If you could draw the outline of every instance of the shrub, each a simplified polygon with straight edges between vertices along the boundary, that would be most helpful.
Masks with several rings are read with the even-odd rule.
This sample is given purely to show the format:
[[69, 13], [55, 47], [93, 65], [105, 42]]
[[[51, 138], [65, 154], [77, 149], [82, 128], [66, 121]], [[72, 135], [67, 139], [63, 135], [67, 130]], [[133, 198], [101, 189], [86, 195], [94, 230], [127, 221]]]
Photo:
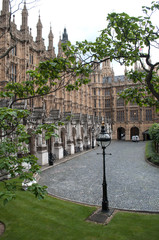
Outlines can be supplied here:
[[148, 141], [146, 144], [146, 148], [145, 153], [146, 159], [153, 163], [157, 165], [159, 165], [159, 154], [157, 154], [155, 150], [154, 141]]
[[149, 133], [152, 140], [153, 140], [157, 143], [159, 143], [159, 124], [158, 123], [154, 123], [149, 129]]

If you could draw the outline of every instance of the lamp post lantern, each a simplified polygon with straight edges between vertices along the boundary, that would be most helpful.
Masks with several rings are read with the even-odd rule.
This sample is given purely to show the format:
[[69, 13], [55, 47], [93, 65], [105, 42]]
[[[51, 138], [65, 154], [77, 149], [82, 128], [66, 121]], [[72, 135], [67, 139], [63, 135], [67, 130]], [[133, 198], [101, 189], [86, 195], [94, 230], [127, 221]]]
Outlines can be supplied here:
[[106, 155], [105, 151], [106, 147], [108, 147], [109, 146], [111, 141], [111, 137], [106, 133], [104, 123], [102, 123], [101, 130], [101, 131], [98, 136], [97, 135], [96, 141], [100, 142], [101, 146], [103, 150], [103, 185], [102, 183], [103, 189], [103, 194], [102, 207], [102, 211], [109, 211], [109, 207], [107, 193], [107, 184], [106, 179], [105, 162], [105, 155]]

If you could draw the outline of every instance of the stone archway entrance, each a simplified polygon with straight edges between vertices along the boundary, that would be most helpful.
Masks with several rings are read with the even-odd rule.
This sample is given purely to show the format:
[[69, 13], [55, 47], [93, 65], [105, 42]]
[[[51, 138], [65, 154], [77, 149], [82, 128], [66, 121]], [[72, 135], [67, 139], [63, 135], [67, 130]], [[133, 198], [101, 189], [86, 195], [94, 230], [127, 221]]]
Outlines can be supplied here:
[[72, 134], [74, 146], [76, 146], [76, 130], [74, 126], [72, 129]]
[[117, 139], [120, 140], [125, 140], [125, 129], [123, 127], [119, 127], [117, 130]]
[[65, 137], [66, 135], [66, 130], [67, 129], [63, 128], [61, 130], [61, 140], [63, 149], [65, 149], [66, 143]]
[[149, 133], [149, 131], [147, 130], [142, 133], [143, 135], [143, 141], [146, 141], [151, 139]]
[[130, 141], [132, 138], [132, 136], [139, 136], [139, 128], [135, 127], [132, 127], [130, 131]]
[[82, 142], [84, 139], [84, 130], [82, 126], [81, 128], [81, 134]]
[[53, 165], [53, 162], [56, 158], [54, 153], [53, 155], [53, 148], [52, 150], [53, 142], [53, 137], [51, 137], [51, 138], [47, 140], [47, 144], [48, 154], [49, 165]]

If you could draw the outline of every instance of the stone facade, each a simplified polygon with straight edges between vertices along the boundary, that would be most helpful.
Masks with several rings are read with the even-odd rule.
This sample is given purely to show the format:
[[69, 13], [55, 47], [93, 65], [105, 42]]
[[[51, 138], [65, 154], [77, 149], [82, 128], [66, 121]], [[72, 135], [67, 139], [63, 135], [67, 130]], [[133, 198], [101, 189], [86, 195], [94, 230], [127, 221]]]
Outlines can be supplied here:
[[[68, 92], [64, 88], [54, 93], [42, 98], [34, 99], [18, 102], [13, 106], [20, 109], [24, 108], [31, 111], [31, 115], [27, 123], [27, 130], [31, 135], [29, 147], [30, 154], [35, 154], [38, 158], [38, 162], [41, 166], [47, 164], [50, 159], [60, 159], [69, 154], [73, 154], [80, 151], [91, 148], [92, 145], [95, 145], [95, 136], [100, 130], [99, 126], [103, 120], [98, 117], [94, 118], [93, 113], [91, 92], [92, 90], [90, 85], [81, 87], [79, 91]], [[30, 69], [35, 69], [39, 62], [56, 57], [55, 50], [53, 43], [53, 38], [54, 38], [51, 27], [48, 36], [48, 48], [45, 47], [42, 35], [42, 23], [39, 15], [37, 22], [37, 34], [34, 41], [28, 25], [28, 13], [25, 0], [22, 12], [22, 21], [20, 29], [18, 31], [15, 21], [15, 16], [10, 22], [9, 4], [9, 0], [3, 0], [2, 5], [2, 9], [0, 17], [0, 30], [1, 36], [0, 47], [1, 55], [7, 51], [11, 46], [15, 46], [6, 56], [0, 59], [0, 89], [2, 90], [6, 82], [12, 81], [15, 82], [27, 81], [29, 76], [27, 76], [26, 71]], [[57, 133], [59, 137], [53, 137], [49, 140], [45, 142], [45, 133], [38, 136], [33, 136], [31, 133], [35, 123], [41, 124], [42, 123], [51, 123], [59, 121], [60, 120], [65, 122], [65, 126], [59, 127]], [[65, 27], [62, 37], [60, 37], [58, 45], [58, 52], [57, 57], [63, 55], [61, 43], [68, 41], [68, 35]], [[11, 39], [11, 35], [6, 31], [9, 26], [13, 35], [13, 40]], [[7, 106], [7, 101], [1, 100], [0, 103], [1, 106]], [[66, 121], [67, 115], [71, 116], [70, 120]]]
[[159, 115], [156, 111], [155, 107], [139, 107], [136, 103], [132, 102], [126, 104], [124, 100], [119, 97], [119, 94], [123, 89], [134, 86], [133, 82], [125, 77], [125, 75], [118, 76], [114, 76], [113, 70], [111, 70], [110, 63], [109, 61], [103, 63], [102, 68], [99, 66], [96, 67], [96, 71], [92, 75], [92, 89], [94, 105], [94, 114], [98, 116], [105, 117], [107, 122], [111, 124], [112, 139], [125, 140], [132, 140], [132, 136], [138, 135], [140, 140], [147, 140], [149, 137], [147, 131], [151, 125], [155, 122], [159, 122]]
[[[59, 159], [69, 154], [88, 149], [96, 144], [95, 139], [100, 130], [101, 123], [104, 119], [107, 130], [111, 135], [113, 139], [120, 139], [131, 140], [132, 135], [139, 135], [143, 140], [143, 134], [156, 119], [155, 109], [149, 108], [141, 108], [134, 104], [125, 105], [124, 101], [118, 98], [117, 93], [129, 85], [132, 85], [132, 82], [127, 80], [124, 76], [115, 77], [112, 69], [109, 60], [100, 65], [96, 64], [94, 72], [90, 75], [91, 81], [88, 85], [83, 86], [77, 91], [68, 92], [64, 88], [58, 91], [45, 97], [21, 102], [18, 102], [15, 107], [20, 108], [25, 108], [31, 111], [31, 118], [32, 122], [43, 123], [41, 122], [50, 123], [55, 122], [62, 119], [65, 123], [64, 127], [59, 127], [58, 133], [59, 137], [52, 137], [47, 143], [44, 139], [44, 133], [38, 136], [32, 136], [30, 140], [30, 152], [37, 155], [40, 165], [44, 165], [48, 163], [48, 159]], [[1, 32], [0, 47], [1, 55], [11, 46], [15, 46], [6, 56], [0, 59], [0, 89], [2, 89], [6, 82], [10, 81], [19, 82], [27, 79], [26, 71], [30, 69], [35, 69], [39, 62], [56, 57], [53, 41], [54, 38], [51, 27], [48, 36], [48, 48], [45, 47], [42, 35], [42, 23], [39, 15], [37, 22], [37, 31], [36, 40], [34, 41], [28, 25], [28, 13], [25, 1], [22, 13], [22, 23], [19, 31], [17, 28], [14, 16], [10, 24], [11, 29], [14, 36], [15, 41], [11, 41], [11, 36], [6, 31], [9, 25], [9, 20], [10, 16], [9, 9], [9, 0], [3, 0], [2, 5], [2, 9], [0, 17], [0, 34]], [[68, 40], [68, 35], [65, 27], [62, 40], [60, 36], [58, 47], [58, 52], [57, 56], [62, 56], [62, 52], [61, 43]], [[27, 124], [28, 132], [33, 128], [32, 124]], [[69, 114], [71, 117], [69, 121], [64, 121]], [[7, 103], [1, 100], [1, 106]]]

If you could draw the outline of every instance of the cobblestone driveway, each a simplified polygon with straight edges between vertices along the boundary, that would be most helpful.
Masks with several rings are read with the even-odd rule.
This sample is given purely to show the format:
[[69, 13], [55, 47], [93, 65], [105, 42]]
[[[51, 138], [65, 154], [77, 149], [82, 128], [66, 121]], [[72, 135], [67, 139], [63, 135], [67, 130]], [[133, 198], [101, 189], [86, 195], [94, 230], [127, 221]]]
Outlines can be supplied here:
[[[108, 198], [110, 207], [123, 209], [147, 211], [159, 211], [159, 169], [150, 165], [144, 160], [145, 148], [145, 142], [141, 142], [137, 143], [135, 142], [113, 141], [106, 151], [112, 153], [112, 156], [106, 156], [106, 176], [108, 188]], [[103, 164], [102, 159], [102, 155], [97, 155], [97, 153], [102, 153], [102, 149], [99, 146], [98, 148], [64, 163], [61, 164], [48, 169], [41, 173], [40, 184], [44, 184], [48, 186], [48, 192], [54, 195], [79, 202], [101, 206], [102, 198]]]

